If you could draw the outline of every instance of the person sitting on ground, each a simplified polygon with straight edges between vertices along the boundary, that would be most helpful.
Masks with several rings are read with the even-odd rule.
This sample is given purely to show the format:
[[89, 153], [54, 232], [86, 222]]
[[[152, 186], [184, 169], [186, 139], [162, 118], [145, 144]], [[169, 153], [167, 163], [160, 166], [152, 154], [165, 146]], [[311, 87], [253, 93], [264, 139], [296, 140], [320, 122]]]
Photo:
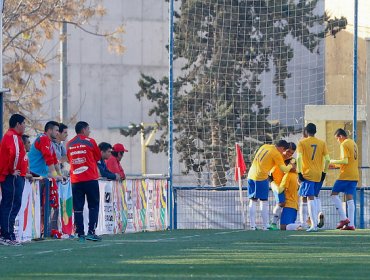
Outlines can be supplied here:
[[[299, 185], [298, 182], [298, 176], [295, 169], [292, 169], [291, 171], [285, 174], [280, 185], [280, 191], [283, 190], [285, 194], [285, 204], [281, 213], [280, 228], [282, 230], [303, 230], [301, 223], [296, 223], [298, 208], [299, 199], [298, 194]], [[294, 159], [287, 159], [285, 162], [286, 165], [291, 164], [295, 165]]]
[[[289, 173], [282, 172], [276, 165], [271, 171], [270, 179], [271, 181], [270, 185], [274, 195], [276, 202], [276, 204], [273, 210], [273, 215], [272, 222], [269, 229], [274, 230], [278, 230], [277, 224], [280, 219], [282, 210], [284, 208], [286, 199], [285, 200], [285, 195], [284, 188], [280, 188], [281, 184], [283, 180], [284, 176], [288, 176]], [[283, 152], [283, 157], [285, 161], [292, 159], [292, 163], [294, 163], [294, 159], [292, 157], [295, 152], [296, 148], [295, 143], [291, 142], [289, 144], [289, 149]]]

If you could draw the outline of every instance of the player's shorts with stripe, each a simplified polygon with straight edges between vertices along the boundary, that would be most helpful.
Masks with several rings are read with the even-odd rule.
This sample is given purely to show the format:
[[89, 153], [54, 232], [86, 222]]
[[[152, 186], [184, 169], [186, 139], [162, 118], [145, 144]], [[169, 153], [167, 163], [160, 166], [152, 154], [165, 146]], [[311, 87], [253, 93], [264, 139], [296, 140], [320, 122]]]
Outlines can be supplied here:
[[359, 182], [355, 181], [341, 180], [336, 180], [332, 189], [332, 192], [336, 192], [337, 193], [341, 192], [347, 194], [355, 195], [357, 184]]
[[284, 207], [282, 211], [280, 223], [282, 225], [286, 225], [290, 224], [295, 223], [295, 222], [297, 218], [297, 210], [293, 208], [288, 207]]
[[323, 184], [323, 180], [322, 182], [316, 182], [315, 187], [315, 196], [318, 196], [321, 190]]
[[251, 179], [248, 179], [248, 198], [253, 198], [257, 199], [266, 200], [268, 199], [269, 189], [269, 181], [268, 179], [260, 181], [256, 181]]
[[283, 192], [279, 194], [277, 191], [273, 191], [274, 196], [277, 203], [285, 203], [286, 199], [284, 190]]
[[[298, 194], [303, 197], [313, 196], [317, 193], [320, 191], [322, 184], [321, 182], [315, 182], [306, 180], [301, 183]], [[321, 183], [321, 187], [320, 185]], [[318, 192], [317, 191], [318, 189]]]

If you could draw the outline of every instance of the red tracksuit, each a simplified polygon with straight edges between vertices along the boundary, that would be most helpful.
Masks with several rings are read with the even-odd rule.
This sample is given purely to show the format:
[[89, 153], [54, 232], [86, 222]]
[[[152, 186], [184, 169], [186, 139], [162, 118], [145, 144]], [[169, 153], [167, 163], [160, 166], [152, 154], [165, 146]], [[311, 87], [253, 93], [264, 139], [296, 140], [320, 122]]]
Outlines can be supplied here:
[[[25, 180], [25, 176], [28, 170], [28, 161], [21, 135], [17, 133], [14, 129], [9, 129], [4, 136], [0, 148], [0, 178], [2, 193], [2, 198], [0, 206], [0, 218], [1, 234], [4, 239], [11, 240], [15, 240], [14, 229], [15, 219], [20, 209], [21, 205], [22, 196]], [[20, 175], [13, 175], [15, 170], [20, 170]]]
[[97, 162], [101, 157], [101, 153], [94, 139], [93, 139], [80, 134], [76, 136], [67, 143], [67, 155], [70, 165], [70, 175], [72, 183], [84, 182], [93, 180], [97, 180], [99, 176], [97, 166]]
[[25, 177], [28, 170], [28, 160], [24, 145], [22, 139], [21, 134], [19, 134], [12, 128], [7, 131], [2, 140], [0, 150], [0, 182], [4, 181], [6, 176], [13, 174], [15, 170], [20, 170], [20, 176]]

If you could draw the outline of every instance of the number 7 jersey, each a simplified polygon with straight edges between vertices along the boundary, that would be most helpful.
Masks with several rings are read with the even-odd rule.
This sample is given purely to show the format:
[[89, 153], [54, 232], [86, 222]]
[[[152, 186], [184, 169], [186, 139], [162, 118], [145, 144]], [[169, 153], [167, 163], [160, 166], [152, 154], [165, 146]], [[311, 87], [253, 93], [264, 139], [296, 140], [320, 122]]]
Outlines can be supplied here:
[[328, 155], [328, 151], [327, 146], [325, 142], [315, 137], [310, 136], [299, 141], [297, 149], [297, 153], [300, 153], [302, 157], [302, 174], [305, 179], [314, 182], [320, 182], [323, 170], [324, 170], [324, 156]]

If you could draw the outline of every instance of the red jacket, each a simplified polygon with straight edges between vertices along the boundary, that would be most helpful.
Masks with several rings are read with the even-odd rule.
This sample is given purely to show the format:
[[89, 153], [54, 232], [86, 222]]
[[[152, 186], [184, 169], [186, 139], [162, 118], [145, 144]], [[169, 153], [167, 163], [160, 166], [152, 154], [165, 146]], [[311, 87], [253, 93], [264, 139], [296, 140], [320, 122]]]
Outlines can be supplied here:
[[17, 133], [14, 129], [10, 128], [6, 133], [3, 138], [1, 143], [0, 152], [0, 182], [5, 181], [5, 177], [14, 173], [15, 170], [20, 170], [20, 176], [25, 176], [28, 170], [28, 160], [24, 145], [22, 139], [21, 134]]
[[85, 136], [81, 134], [78, 134], [72, 139], [67, 143], [67, 157], [69, 161], [70, 165], [70, 172], [71, 182], [74, 183], [82, 182], [86, 181], [97, 180], [99, 176], [97, 166], [97, 161], [101, 159], [101, 153], [94, 139]]
[[123, 169], [120, 163], [117, 158], [112, 155], [106, 160], [106, 164], [109, 171], [113, 173], [118, 173], [123, 181], [124, 180], [126, 179], [125, 174]]

